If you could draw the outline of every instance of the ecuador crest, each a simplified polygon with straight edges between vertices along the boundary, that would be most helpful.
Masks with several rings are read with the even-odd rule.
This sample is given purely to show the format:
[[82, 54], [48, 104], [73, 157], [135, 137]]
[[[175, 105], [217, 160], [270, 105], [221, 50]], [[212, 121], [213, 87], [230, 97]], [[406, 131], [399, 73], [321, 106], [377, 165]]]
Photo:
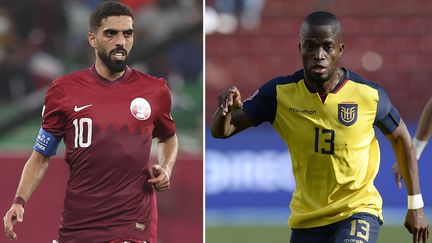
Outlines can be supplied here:
[[357, 120], [358, 114], [358, 104], [354, 103], [339, 103], [338, 106], [338, 119], [340, 123], [346, 126], [350, 126], [354, 124]]

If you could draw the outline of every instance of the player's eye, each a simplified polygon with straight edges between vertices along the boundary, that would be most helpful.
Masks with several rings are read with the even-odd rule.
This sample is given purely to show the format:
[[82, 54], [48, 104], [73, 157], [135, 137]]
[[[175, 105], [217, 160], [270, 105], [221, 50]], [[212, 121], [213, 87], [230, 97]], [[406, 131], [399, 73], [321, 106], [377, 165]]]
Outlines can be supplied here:
[[128, 38], [126, 37], [132, 37], [134, 33], [133, 30], [128, 30], [123, 32], [124, 37]]
[[324, 49], [327, 51], [331, 51], [333, 48], [333, 46], [331, 45], [328, 45], [324, 46]]
[[118, 31], [114, 30], [106, 30], [105, 33], [107, 37], [112, 37], [118, 34]]
[[314, 45], [311, 43], [307, 43], [303, 45], [303, 47], [306, 51], [310, 51], [314, 49]]

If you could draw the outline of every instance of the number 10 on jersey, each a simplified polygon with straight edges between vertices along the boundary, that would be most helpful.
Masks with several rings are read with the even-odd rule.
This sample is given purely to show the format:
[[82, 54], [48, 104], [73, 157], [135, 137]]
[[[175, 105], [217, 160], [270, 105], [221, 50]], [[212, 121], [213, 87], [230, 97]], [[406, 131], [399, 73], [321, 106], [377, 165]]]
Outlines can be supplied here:
[[[91, 145], [92, 137], [92, 119], [90, 118], [81, 118], [79, 119], [75, 119], [74, 118], [73, 123], [75, 130], [74, 144], [75, 148], [81, 147], [82, 148], [86, 148], [90, 146]], [[84, 140], [84, 134], [88, 135], [87, 136]], [[85, 128], [87, 130], [86, 133], [84, 133]]]

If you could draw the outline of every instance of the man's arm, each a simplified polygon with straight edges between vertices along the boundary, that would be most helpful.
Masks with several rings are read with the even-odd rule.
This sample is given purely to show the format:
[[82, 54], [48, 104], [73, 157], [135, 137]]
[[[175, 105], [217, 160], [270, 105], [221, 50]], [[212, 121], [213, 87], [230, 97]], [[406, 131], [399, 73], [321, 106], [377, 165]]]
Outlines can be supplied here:
[[[21, 177], [16, 194], [16, 197], [20, 197], [26, 201], [30, 198], [32, 194], [39, 184], [44, 176], [49, 164], [50, 157], [46, 157], [39, 153], [40, 152], [33, 151], [30, 157], [26, 163], [23, 169]], [[17, 239], [17, 235], [13, 230], [13, 225], [17, 222], [22, 222], [23, 220], [24, 209], [22, 204], [17, 203], [13, 203], [11, 207], [7, 212], [4, 217], [4, 228], [6, 236], [10, 239]]]
[[414, 204], [409, 206], [405, 221], [405, 226], [413, 236], [413, 242], [417, 243], [421, 242], [425, 243], [429, 236], [428, 223], [423, 211], [423, 203], [422, 199], [414, 195], [421, 195], [418, 172], [417, 161], [412, 146], [410, 135], [402, 119], [399, 125], [392, 133], [387, 136], [391, 143], [396, 156], [397, 164], [404, 179], [409, 198], [409, 204], [411, 204], [410, 200], [413, 196], [416, 198]]
[[417, 128], [415, 138], [414, 136], [413, 143], [416, 154], [418, 160], [419, 159], [421, 154], [432, 134], [432, 99], [431, 97], [423, 110], [419, 120], [419, 124]]
[[428, 102], [424, 108], [420, 117], [418, 128], [417, 128], [415, 137], [419, 140], [426, 141], [432, 136], [432, 98], [430, 98]]
[[252, 126], [254, 124], [247, 117], [242, 109], [243, 105], [240, 92], [236, 87], [232, 87], [218, 96], [217, 100], [218, 102], [218, 107], [213, 116], [211, 128], [212, 136], [216, 138], [227, 138], [243, 130]]
[[[415, 153], [417, 160], [419, 160], [421, 155], [429, 140], [432, 135], [432, 99], [431, 97], [423, 110], [419, 120], [419, 124], [416, 130], [416, 134], [413, 139], [413, 145]], [[398, 188], [401, 189], [402, 185], [401, 184], [402, 176], [398, 166], [396, 162], [392, 167]]]
[[171, 137], [166, 139], [159, 139], [158, 144], [158, 164], [153, 165], [152, 169], [153, 175], [156, 177], [151, 179], [148, 182], [154, 185], [155, 189], [158, 191], [164, 191], [170, 189], [170, 180], [173, 168], [175, 164], [178, 152], [178, 143], [177, 136], [175, 135]]

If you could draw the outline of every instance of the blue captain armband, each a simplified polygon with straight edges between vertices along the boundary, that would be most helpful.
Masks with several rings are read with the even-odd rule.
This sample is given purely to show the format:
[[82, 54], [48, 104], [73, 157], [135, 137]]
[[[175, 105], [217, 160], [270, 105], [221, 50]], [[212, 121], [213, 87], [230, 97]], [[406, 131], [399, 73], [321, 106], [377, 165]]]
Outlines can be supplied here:
[[40, 128], [34, 147], [34, 150], [38, 152], [47, 157], [49, 157], [55, 155], [59, 144], [61, 140], [61, 137], [55, 136], [51, 133], [47, 131], [46, 131], [42, 128]]

